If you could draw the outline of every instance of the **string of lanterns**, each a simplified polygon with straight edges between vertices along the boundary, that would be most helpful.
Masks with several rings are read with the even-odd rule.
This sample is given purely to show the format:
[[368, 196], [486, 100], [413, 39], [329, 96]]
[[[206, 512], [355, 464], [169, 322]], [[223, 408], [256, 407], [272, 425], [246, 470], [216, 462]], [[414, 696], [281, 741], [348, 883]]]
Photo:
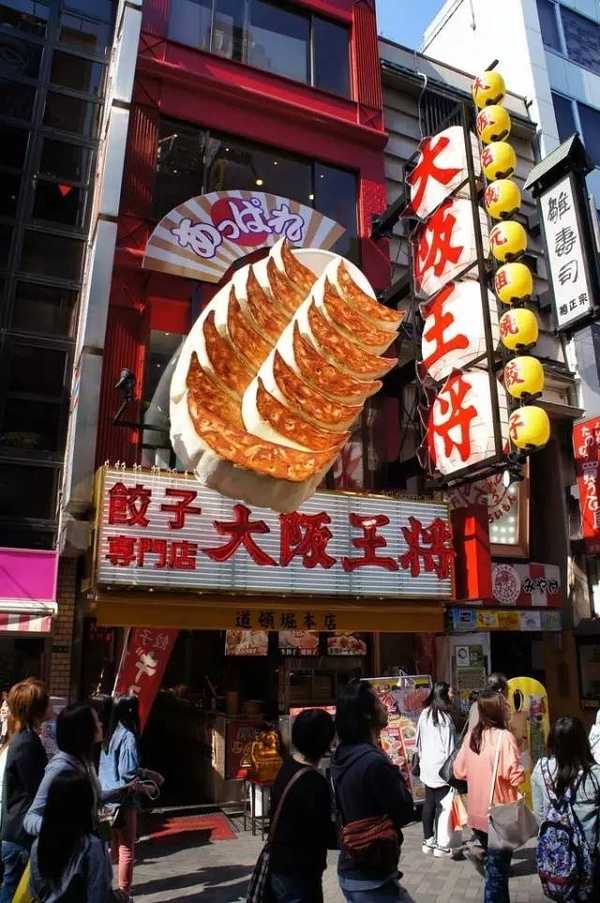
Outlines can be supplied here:
[[526, 305], [533, 295], [533, 276], [528, 266], [520, 260], [527, 248], [527, 232], [521, 223], [513, 219], [521, 204], [521, 191], [512, 178], [516, 170], [517, 160], [514, 148], [506, 141], [511, 131], [511, 118], [502, 104], [506, 92], [505, 83], [500, 73], [489, 68], [473, 82], [472, 95], [479, 112], [476, 119], [478, 135], [483, 145], [481, 157], [483, 171], [487, 184], [484, 196], [484, 204], [488, 216], [496, 222], [490, 232], [490, 249], [499, 265], [495, 273], [494, 288], [499, 301], [509, 307], [499, 320], [500, 339], [505, 348], [513, 355], [504, 368], [504, 382], [506, 390], [520, 404], [509, 417], [509, 437], [516, 448], [526, 450], [541, 448], [548, 442], [550, 435], [550, 422], [545, 409], [531, 403], [541, 395], [544, 385], [544, 371], [539, 359], [527, 353], [536, 343], [540, 334], [536, 314]]

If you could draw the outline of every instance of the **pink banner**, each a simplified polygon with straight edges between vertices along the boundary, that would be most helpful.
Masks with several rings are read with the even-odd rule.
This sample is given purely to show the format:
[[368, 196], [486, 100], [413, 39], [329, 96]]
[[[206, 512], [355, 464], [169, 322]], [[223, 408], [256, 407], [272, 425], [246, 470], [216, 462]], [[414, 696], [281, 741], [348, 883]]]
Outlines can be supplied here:
[[52, 551], [6, 548], [0, 548], [0, 599], [39, 601], [55, 601], [58, 563], [58, 552]]

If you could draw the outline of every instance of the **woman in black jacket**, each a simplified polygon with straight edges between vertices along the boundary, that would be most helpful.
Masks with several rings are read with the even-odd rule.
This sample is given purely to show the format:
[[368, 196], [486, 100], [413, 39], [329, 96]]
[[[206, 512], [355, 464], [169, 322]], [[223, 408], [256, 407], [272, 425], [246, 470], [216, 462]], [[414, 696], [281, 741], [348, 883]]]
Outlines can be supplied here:
[[[363, 819], [390, 819], [397, 834], [399, 851], [403, 838], [402, 829], [413, 817], [413, 801], [399, 770], [379, 747], [379, 735], [387, 723], [387, 711], [368, 682], [356, 680], [350, 682], [341, 692], [337, 700], [336, 727], [340, 744], [336, 751], [332, 766], [332, 775], [341, 827], [356, 825]], [[338, 877], [343, 894], [349, 903], [373, 903], [392, 900], [410, 903], [411, 898], [400, 884], [397, 860], [384, 866], [372, 866], [357, 862], [344, 846], [343, 837], [338, 865]]]
[[24, 829], [23, 820], [36, 794], [47, 763], [47, 757], [38, 734], [41, 723], [49, 716], [49, 697], [46, 687], [41, 681], [30, 678], [13, 686], [8, 697], [8, 705], [13, 720], [14, 728], [7, 755], [2, 803], [2, 860], [4, 869], [3, 880], [0, 889], [0, 903], [11, 903], [12, 899], [28, 860], [32, 839]]
[[333, 823], [330, 790], [326, 779], [317, 769], [320, 761], [330, 748], [334, 735], [334, 724], [331, 715], [320, 709], [310, 709], [299, 714], [292, 726], [292, 742], [295, 753], [286, 759], [276, 777], [272, 792], [270, 812], [273, 816], [286, 787], [298, 772], [304, 772], [294, 783], [285, 799], [271, 844], [271, 889], [277, 903], [323, 903], [322, 876], [326, 866], [327, 849], [336, 847], [336, 837]]

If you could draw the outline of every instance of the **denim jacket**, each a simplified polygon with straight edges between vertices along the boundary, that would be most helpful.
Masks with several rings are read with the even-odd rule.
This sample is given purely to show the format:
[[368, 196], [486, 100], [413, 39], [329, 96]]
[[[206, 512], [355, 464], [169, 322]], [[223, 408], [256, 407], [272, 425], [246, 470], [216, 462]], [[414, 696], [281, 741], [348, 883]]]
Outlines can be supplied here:
[[[119, 723], [112, 736], [107, 751], [102, 750], [99, 767], [99, 779], [103, 791], [108, 791], [120, 788], [131, 782], [138, 774], [140, 770], [140, 761], [138, 741], [134, 733]], [[133, 798], [123, 799], [123, 805], [134, 805]]]

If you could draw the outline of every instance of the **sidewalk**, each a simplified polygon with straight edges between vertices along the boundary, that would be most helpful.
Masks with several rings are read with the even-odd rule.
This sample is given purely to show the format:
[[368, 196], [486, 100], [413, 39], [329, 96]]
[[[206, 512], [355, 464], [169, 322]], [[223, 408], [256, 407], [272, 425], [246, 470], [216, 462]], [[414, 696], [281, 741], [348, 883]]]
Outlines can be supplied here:
[[[136, 903], [166, 903], [170, 901], [217, 903], [243, 903], [249, 877], [261, 846], [260, 839], [242, 832], [233, 839], [187, 848], [143, 842], [137, 845], [133, 893]], [[401, 864], [404, 875], [403, 884], [417, 903], [477, 903], [482, 900], [482, 880], [467, 861], [455, 862], [423, 855], [421, 851], [421, 824], [413, 824], [406, 829]], [[516, 853], [513, 859], [513, 873], [510, 883], [511, 903], [545, 903], [535, 870], [534, 849], [529, 847]], [[325, 900], [329, 903], [343, 903], [336, 876], [336, 853], [330, 853], [325, 880]]]

